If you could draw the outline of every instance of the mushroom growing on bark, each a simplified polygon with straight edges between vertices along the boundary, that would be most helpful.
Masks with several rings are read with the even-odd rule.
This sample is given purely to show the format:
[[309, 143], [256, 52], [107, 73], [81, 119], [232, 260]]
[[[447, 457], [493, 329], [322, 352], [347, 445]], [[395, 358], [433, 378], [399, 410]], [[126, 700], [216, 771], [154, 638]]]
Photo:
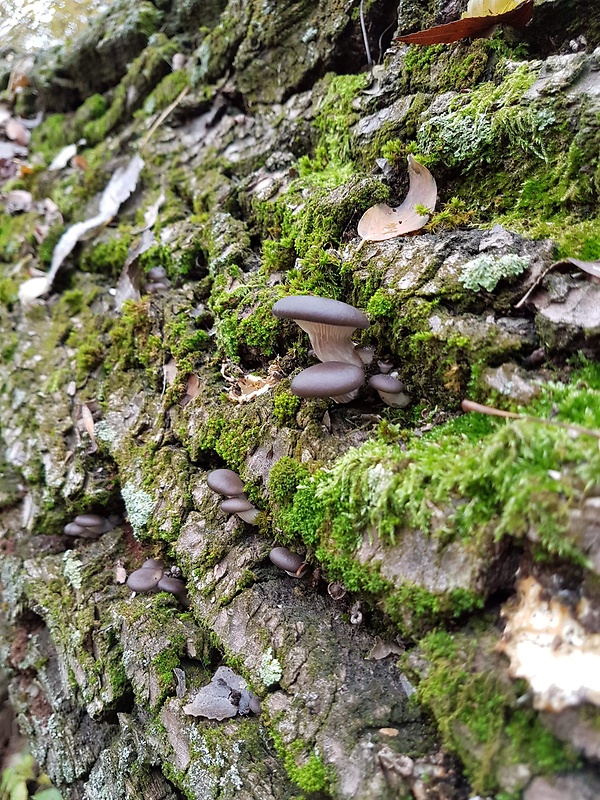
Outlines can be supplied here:
[[356, 397], [357, 391], [364, 381], [363, 369], [349, 363], [332, 361], [326, 363], [318, 364], [308, 368], [294, 377], [291, 383], [291, 392], [300, 397], [306, 398], [313, 397], [326, 398], [330, 397], [340, 404], [348, 402]]
[[369, 321], [363, 312], [345, 303], [331, 299], [313, 296], [298, 295], [282, 298], [274, 304], [272, 311], [277, 318], [292, 319], [309, 335], [312, 348], [318, 359], [323, 362], [343, 362], [360, 367], [364, 366], [360, 356], [355, 350], [351, 335], [356, 328], [364, 329], [369, 326]]
[[300, 555], [294, 553], [285, 547], [274, 547], [269, 554], [269, 558], [274, 565], [279, 568], [284, 570], [290, 577], [301, 577], [306, 568], [306, 564]]
[[215, 492], [224, 496], [231, 497], [235, 497], [243, 493], [244, 489], [244, 485], [238, 475], [233, 470], [225, 469], [217, 469], [208, 474], [207, 481], [208, 486]]
[[226, 500], [221, 503], [221, 509], [227, 513], [234, 513], [241, 519], [251, 525], [255, 524], [256, 518], [260, 512], [252, 504], [248, 499], [243, 496], [237, 496]]
[[154, 559], [150, 559], [143, 563], [141, 568], [131, 573], [127, 579], [126, 584], [128, 588], [135, 592], [142, 593], [156, 591], [160, 580], [163, 578], [164, 571], [164, 567], [162, 563]]
[[404, 385], [399, 379], [391, 375], [385, 374], [372, 375], [369, 381], [369, 386], [376, 390], [383, 401], [388, 405], [395, 408], [404, 408], [410, 404], [410, 398], [404, 392]]
[[119, 517], [113, 516], [108, 519], [103, 516], [96, 514], [89, 513], [79, 515], [75, 517], [74, 521], [64, 526], [63, 531], [66, 535], [95, 539], [114, 528], [118, 523]]

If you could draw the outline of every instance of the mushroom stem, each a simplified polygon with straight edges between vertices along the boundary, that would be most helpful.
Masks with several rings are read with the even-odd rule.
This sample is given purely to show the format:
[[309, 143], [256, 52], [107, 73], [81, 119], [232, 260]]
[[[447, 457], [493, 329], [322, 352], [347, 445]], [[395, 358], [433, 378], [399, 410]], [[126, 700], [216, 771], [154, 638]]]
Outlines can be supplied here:
[[363, 362], [360, 356], [355, 350], [351, 337], [356, 326], [350, 327], [294, 319], [298, 326], [308, 334], [314, 353], [321, 362], [337, 361], [352, 364], [363, 368]]

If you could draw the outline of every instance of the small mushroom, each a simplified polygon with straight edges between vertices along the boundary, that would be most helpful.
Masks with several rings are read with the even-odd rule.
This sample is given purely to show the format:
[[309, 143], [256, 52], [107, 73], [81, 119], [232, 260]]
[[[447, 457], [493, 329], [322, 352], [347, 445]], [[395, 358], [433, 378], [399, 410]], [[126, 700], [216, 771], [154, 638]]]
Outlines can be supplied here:
[[162, 565], [159, 567], [143, 567], [131, 573], [127, 579], [126, 584], [132, 591], [140, 593], [152, 592], [156, 590], [159, 582], [163, 576], [163, 568]]
[[331, 398], [340, 404], [348, 402], [356, 397], [358, 388], [362, 385], [364, 378], [363, 370], [355, 365], [344, 362], [332, 361], [315, 365], [306, 369], [294, 378], [291, 383], [291, 390], [293, 394], [305, 398], [310, 397]]
[[178, 598], [182, 605], [189, 608], [189, 600], [187, 594], [185, 583], [179, 579], [165, 575], [163, 575], [157, 583], [156, 588], [159, 591], [164, 591], [172, 594]]
[[274, 305], [272, 311], [277, 318], [293, 319], [309, 336], [313, 351], [321, 362], [344, 362], [359, 367], [363, 367], [363, 361], [355, 349], [350, 337], [356, 328], [364, 329], [369, 326], [369, 320], [363, 312], [348, 304], [332, 299], [313, 296], [297, 295], [280, 299]]
[[63, 530], [65, 534], [77, 537], [94, 539], [114, 528], [116, 524], [114, 520], [109, 520], [100, 515], [88, 513], [76, 516], [74, 521], [65, 525]]
[[269, 558], [274, 565], [283, 570], [291, 577], [301, 577], [306, 568], [306, 564], [300, 555], [294, 553], [285, 547], [274, 547], [269, 554]]
[[382, 374], [386, 374], [390, 373], [394, 366], [392, 362], [388, 361], [377, 361], [377, 365], [379, 369]]
[[260, 512], [243, 496], [238, 496], [226, 500], [221, 503], [221, 509], [227, 513], [234, 513], [241, 519], [249, 524], [254, 525], [256, 519]]
[[77, 524], [73, 522], [64, 525], [63, 531], [66, 535], [75, 536], [86, 537], [86, 531], [84, 527]]
[[157, 266], [151, 268], [146, 274], [145, 292], [161, 295], [167, 293], [171, 285], [170, 281], [168, 280], [165, 268], [161, 266]]
[[410, 398], [404, 392], [404, 386], [402, 382], [392, 375], [382, 374], [372, 376], [369, 380], [369, 386], [376, 390], [383, 401], [388, 405], [395, 408], [405, 408], [410, 402]]
[[233, 471], [229, 469], [217, 469], [208, 474], [207, 481], [208, 486], [215, 492], [224, 496], [231, 497], [235, 497], [243, 493], [244, 489], [244, 485], [238, 475]]
[[347, 591], [344, 585], [339, 582], [335, 581], [329, 583], [327, 587], [328, 594], [335, 600], [340, 600], [346, 595]]
[[375, 355], [375, 348], [371, 346], [355, 345], [354, 348], [355, 351], [359, 356], [363, 364], [366, 365], [370, 364], [373, 360]]

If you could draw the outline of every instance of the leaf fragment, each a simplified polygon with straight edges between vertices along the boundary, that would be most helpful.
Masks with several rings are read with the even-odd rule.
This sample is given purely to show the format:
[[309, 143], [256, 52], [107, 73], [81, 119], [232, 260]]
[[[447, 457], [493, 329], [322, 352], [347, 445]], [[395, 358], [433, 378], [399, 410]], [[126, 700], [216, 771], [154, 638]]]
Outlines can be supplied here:
[[[533, 14], [533, 0], [527, 0], [516, 5], [508, 0], [475, 0], [469, 7], [461, 19], [442, 25], [435, 26], [431, 28], [396, 38], [395, 41], [411, 44], [426, 45], [456, 42], [464, 38], [480, 38], [492, 27], [499, 24], [504, 24], [516, 28], [524, 27], [531, 21]], [[503, 9], [508, 6], [513, 6], [507, 11], [499, 11], [495, 9]]]
[[419, 230], [429, 221], [429, 214], [419, 214], [423, 207], [433, 211], [437, 200], [437, 188], [435, 180], [429, 170], [417, 161], [409, 153], [408, 160], [409, 188], [408, 194], [400, 206], [393, 208], [385, 204], [378, 204], [365, 211], [358, 224], [358, 234], [364, 241], [382, 241]]
[[[27, 302], [50, 291], [53, 282], [60, 267], [79, 241], [92, 238], [106, 226], [117, 213], [121, 205], [135, 190], [144, 161], [137, 153], [126, 165], [116, 170], [105, 188], [100, 200], [99, 212], [95, 216], [77, 223], [69, 227], [62, 236], [55, 247], [49, 272], [44, 278], [35, 278], [22, 284], [19, 290], [19, 298], [26, 297], [22, 302]], [[46, 287], [41, 283], [46, 280]]]

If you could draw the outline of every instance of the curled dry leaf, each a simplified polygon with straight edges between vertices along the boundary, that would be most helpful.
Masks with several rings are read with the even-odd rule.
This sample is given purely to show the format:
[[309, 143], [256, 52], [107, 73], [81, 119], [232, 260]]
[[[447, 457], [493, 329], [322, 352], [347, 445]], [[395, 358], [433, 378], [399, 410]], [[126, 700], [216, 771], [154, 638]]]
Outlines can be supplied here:
[[517, 28], [525, 27], [532, 20], [533, 10], [533, 0], [529, 0], [516, 4], [511, 0], [472, 0], [462, 18], [453, 22], [396, 38], [396, 41], [410, 44], [425, 45], [448, 43], [455, 42], [468, 37], [476, 38], [484, 36], [494, 26], [498, 24], [505, 24]]
[[6, 121], [5, 129], [6, 135], [8, 139], [24, 147], [28, 145], [30, 138], [30, 133], [23, 123], [12, 117]]
[[105, 188], [100, 200], [99, 212], [93, 217], [77, 223], [68, 228], [58, 242], [54, 250], [50, 270], [44, 278], [36, 278], [34, 283], [27, 281], [19, 287], [19, 298], [22, 303], [26, 303], [48, 292], [61, 265], [79, 241], [91, 238], [104, 228], [117, 213], [122, 203], [126, 201], [136, 188], [139, 176], [144, 163], [141, 157], [136, 154], [125, 166], [116, 170]]
[[33, 196], [29, 191], [16, 189], [9, 192], [4, 196], [3, 200], [4, 208], [8, 214], [12, 214], [20, 212], [27, 212], [31, 210], [33, 205]]
[[87, 451], [90, 455], [94, 453], [99, 449], [95, 437], [95, 429], [93, 416], [91, 411], [87, 405], [83, 404], [81, 407], [81, 416], [85, 429], [89, 436], [91, 441], [91, 448]]
[[385, 204], [378, 204], [365, 211], [358, 224], [358, 235], [365, 241], [382, 241], [416, 231], [423, 227], [429, 219], [429, 214], [424, 215], [418, 212], [416, 207], [424, 207], [433, 212], [437, 199], [437, 188], [435, 180], [429, 170], [409, 155], [408, 159], [409, 189], [407, 196], [400, 206], [392, 208]]
[[522, 298], [516, 303], [515, 308], [519, 308], [529, 301], [532, 294], [539, 286], [547, 275], [556, 268], [566, 267], [570, 264], [575, 266], [595, 278], [600, 278], [600, 261], [586, 261], [568, 257], [556, 262], [539, 274], [537, 278]]
[[405, 649], [396, 643], [383, 641], [380, 637], [376, 637], [374, 645], [366, 657], [366, 660], [381, 660], [392, 654], [401, 655]]
[[51, 163], [48, 167], [48, 171], [59, 171], [66, 167], [69, 162], [77, 153], [77, 144], [70, 144], [65, 147], [56, 155]]

